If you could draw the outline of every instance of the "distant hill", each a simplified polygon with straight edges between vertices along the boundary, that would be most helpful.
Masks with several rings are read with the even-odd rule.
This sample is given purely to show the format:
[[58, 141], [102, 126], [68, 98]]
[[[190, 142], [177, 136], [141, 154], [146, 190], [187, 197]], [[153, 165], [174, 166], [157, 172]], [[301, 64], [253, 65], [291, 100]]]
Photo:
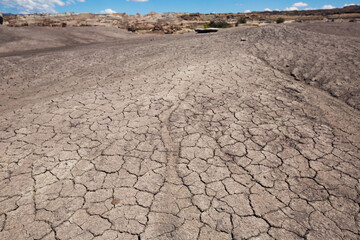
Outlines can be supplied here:
[[320, 21], [360, 21], [360, 6], [355, 5], [337, 9], [321, 10], [285, 11], [252, 12], [250, 13], [229, 13], [211, 14], [189, 13], [156, 13], [152, 12], [145, 15], [135, 14], [137, 15], [129, 15], [125, 13], [119, 13], [106, 15], [102, 14], [80, 13], [46, 14], [17, 15], [9, 14], [4, 15], [4, 25], [11, 26], [43, 26], [58, 27], [81, 26], [113, 26], [135, 32], [148, 32], [171, 33], [179, 32], [203, 26], [211, 21], [217, 22], [218, 21], [226, 22], [233, 26], [241, 19], [250, 24], [258, 24], [275, 23], [276, 19], [283, 18], [287, 22]]

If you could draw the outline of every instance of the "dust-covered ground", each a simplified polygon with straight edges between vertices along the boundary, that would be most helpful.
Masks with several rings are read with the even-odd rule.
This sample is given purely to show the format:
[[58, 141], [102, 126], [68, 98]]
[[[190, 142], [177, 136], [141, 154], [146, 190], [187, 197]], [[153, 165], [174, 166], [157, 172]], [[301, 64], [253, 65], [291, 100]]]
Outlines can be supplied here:
[[138, 35], [111, 28], [0, 28], [0, 126], [0, 239], [309, 239], [360, 239], [360, 173], [359, 52], [359, 23], [317, 23], [313, 24], [271, 25], [255, 28], [234, 28], [213, 34], [155, 35]]
[[278, 70], [292, 75], [296, 80], [303, 81], [317, 88], [322, 89], [360, 111], [360, 88], [359, 84], [360, 68], [360, 24], [356, 23], [310, 23], [308, 24], [295, 24], [291, 26], [282, 27], [274, 26], [268, 26], [262, 29], [253, 29], [248, 32], [249, 40], [247, 47], [251, 53], [263, 60]]

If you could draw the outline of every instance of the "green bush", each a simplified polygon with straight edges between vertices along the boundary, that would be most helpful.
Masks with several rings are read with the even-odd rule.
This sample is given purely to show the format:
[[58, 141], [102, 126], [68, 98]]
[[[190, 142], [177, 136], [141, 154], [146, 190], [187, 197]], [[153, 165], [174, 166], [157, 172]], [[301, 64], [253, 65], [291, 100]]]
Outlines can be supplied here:
[[238, 20], [237, 23], [240, 24], [246, 24], [247, 22], [248, 21], [244, 18], [242, 18]]
[[240, 18], [242, 19], [238, 19], [238, 20], [235, 24], [236, 28], [239, 24], [246, 24], [247, 22], [248, 21], [244, 18]]
[[276, 21], [277, 24], [284, 23], [285, 21], [285, 19], [280, 17], [280, 19], [279, 17]]
[[225, 21], [210, 21], [210, 23], [206, 24], [205, 23], [205, 28], [228, 28], [233, 26]]

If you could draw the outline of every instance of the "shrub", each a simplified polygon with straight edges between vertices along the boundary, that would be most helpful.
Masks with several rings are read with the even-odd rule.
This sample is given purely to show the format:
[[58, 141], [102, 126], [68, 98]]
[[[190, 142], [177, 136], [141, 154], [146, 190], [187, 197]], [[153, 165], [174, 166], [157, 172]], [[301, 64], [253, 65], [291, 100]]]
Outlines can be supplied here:
[[277, 24], [284, 23], [285, 21], [285, 19], [280, 17], [280, 19], [279, 17], [276, 21]]
[[244, 18], [242, 18], [238, 20], [237, 23], [240, 24], [246, 24], [247, 22], [248, 21]]
[[239, 19], [238, 20], [235, 24], [236, 28], [239, 24], [246, 24], [247, 22], [247, 20], [243, 18]]
[[208, 24], [205, 24], [205, 27], [218, 28], [228, 28], [233, 26], [225, 21], [212, 21]]

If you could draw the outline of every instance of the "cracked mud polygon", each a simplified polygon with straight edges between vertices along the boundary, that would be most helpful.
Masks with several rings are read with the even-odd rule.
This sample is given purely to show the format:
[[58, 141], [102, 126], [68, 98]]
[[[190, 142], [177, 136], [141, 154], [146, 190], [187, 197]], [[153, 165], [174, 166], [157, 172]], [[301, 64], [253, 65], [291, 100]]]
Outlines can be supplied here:
[[267, 26], [256, 28], [236, 28], [205, 35], [188, 34], [171, 36], [159, 35], [137, 35], [110, 28], [1, 28], [0, 66], [0, 239], [265, 239], [360, 239], [360, 159], [359, 66], [360, 58], [359, 23], [332, 24], [321, 23]]

